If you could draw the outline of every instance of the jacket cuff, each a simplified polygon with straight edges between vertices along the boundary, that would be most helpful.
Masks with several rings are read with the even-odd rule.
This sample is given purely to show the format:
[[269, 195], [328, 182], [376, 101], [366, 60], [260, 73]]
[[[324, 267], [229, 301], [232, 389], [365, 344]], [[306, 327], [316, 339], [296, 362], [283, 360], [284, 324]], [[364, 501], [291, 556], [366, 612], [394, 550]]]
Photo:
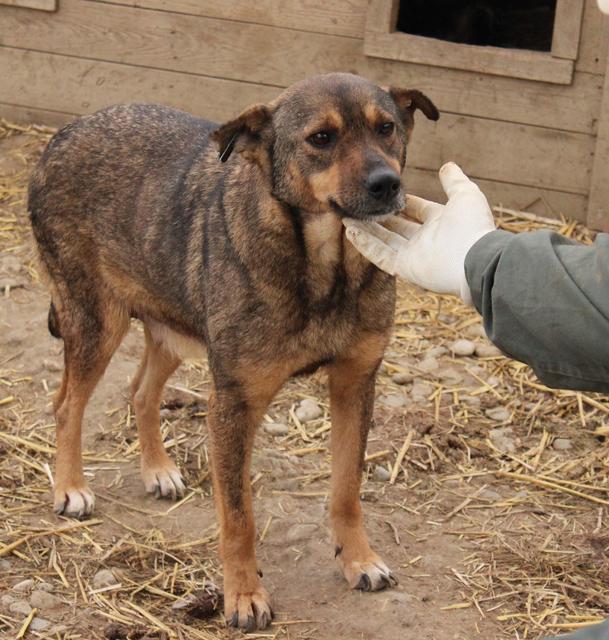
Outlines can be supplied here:
[[492, 278], [492, 272], [496, 268], [500, 255], [504, 248], [515, 235], [503, 230], [495, 230], [484, 235], [471, 247], [465, 258], [465, 275], [470, 290], [473, 303], [478, 312], [482, 312], [482, 297], [485, 279]]

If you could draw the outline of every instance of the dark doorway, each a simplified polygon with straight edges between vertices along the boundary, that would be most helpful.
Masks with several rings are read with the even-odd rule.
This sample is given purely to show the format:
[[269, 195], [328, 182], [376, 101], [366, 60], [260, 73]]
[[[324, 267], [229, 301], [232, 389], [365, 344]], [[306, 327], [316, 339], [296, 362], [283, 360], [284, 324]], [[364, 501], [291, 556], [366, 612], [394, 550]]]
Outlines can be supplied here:
[[543, 51], [550, 51], [551, 47], [556, 7], [556, 0], [400, 0], [396, 30], [406, 33], [466, 44]]

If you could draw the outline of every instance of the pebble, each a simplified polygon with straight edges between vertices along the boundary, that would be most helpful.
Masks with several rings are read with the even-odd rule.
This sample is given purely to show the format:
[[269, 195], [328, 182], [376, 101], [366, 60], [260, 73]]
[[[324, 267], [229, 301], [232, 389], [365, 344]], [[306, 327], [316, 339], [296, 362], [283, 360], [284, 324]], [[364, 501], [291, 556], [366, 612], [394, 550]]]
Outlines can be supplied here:
[[417, 402], [425, 401], [429, 396], [433, 390], [432, 386], [428, 384], [420, 382], [415, 382], [411, 390], [411, 395], [414, 401]]
[[457, 370], [453, 368], [447, 368], [442, 370], [438, 374], [438, 376], [449, 385], [456, 385], [463, 381], [463, 374]]
[[403, 395], [393, 394], [383, 395], [378, 398], [378, 402], [383, 405], [387, 407], [393, 408], [404, 407], [407, 403], [406, 399]]
[[42, 364], [44, 368], [48, 371], [53, 372], [58, 372], [62, 370], [62, 365], [57, 361], [50, 359], [43, 359]]
[[18, 600], [9, 605], [9, 611], [14, 614], [17, 614], [27, 616], [31, 612], [32, 608], [28, 602], [24, 600]]
[[374, 469], [373, 475], [373, 479], [380, 482], [386, 482], [390, 479], [391, 475], [390, 471], [389, 471], [384, 467], [380, 465], [376, 465]]
[[286, 541], [290, 543], [308, 539], [316, 533], [318, 529], [318, 526], [314, 524], [295, 524], [287, 531], [286, 536]]
[[24, 592], [29, 590], [35, 586], [35, 580], [31, 579], [27, 579], [18, 583], [13, 586], [13, 590], [17, 592]]
[[53, 609], [62, 605], [61, 599], [55, 595], [42, 590], [36, 590], [32, 592], [30, 599], [30, 604], [35, 607], [41, 610]]
[[282, 423], [264, 423], [264, 429], [268, 434], [279, 437], [280, 436], [286, 436], [289, 432], [289, 427]]
[[114, 574], [111, 570], [106, 569], [102, 569], [95, 574], [93, 578], [93, 585], [95, 589], [99, 589], [117, 584], [118, 581]]
[[483, 344], [485, 343], [476, 345], [475, 352], [476, 356], [483, 358], [500, 356], [504, 354], [495, 346], [491, 344]]
[[36, 616], [32, 620], [29, 626], [29, 630], [36, 631], [42, 631], [48, 628], [51, 623], [47, 620], [43, 618]]
[[476, 345], [472, 341], [465, 339], [460, 339], [451, 344], [451, 349], [452, 353], [456, 356], [462, 357], [474, 355], [476, 349]]
[[427, 357], [418, 364], [417, 367], [421, 372], [426, 373], [431, 373], [436, 371], [439, 369], [439, 365], [438, 360], [434, 357]]
[[11, 564], [9, 560], [5, 559], [0, 559], [0, 571], [7, 571], [11, 568]]
[[482, 324], [475, 324], [465, 329], [465, 333], [469, 336], [473, 338], [486, 338], [486, 333]]
[[552, 445], [554, 449], [560, 451], [564, 451], [572, 449], [573, 445], [571, 440], [567, 438], [556, 438]]
[[393, 375], [391, 379], [396, 384], [400, 385], [404, 385], [412, 382], [415, 376], [409, 372], [398, 372]]
[[449, 350], [445, 346], [439, 345], [431, 348], [426, 351], [425, 356], [427, 358], [437, 358], [443, 356], [447, 354]]
[[14, 601], [15, 603], [15, 598], [8, 594], [4, 594], [0, 599], [0, 604], [4, 607], [8, 608]]
[[45, 591], [50, 593], [54, 592], [55, 588], [52, 584], [45, 582], [41, 582], [36, 585], [37, 590]]
[[479, 494], [481, 498], [489, 500], [494, 502], [498, 502], [502, 500], [502, 495], [497, 492], [491, 489], [485, 489]]
[[303, 399], [295, 411], [296, 418], [302, 422], [314, 420], [323, 416], [323, 410], [316, 402], [310, 399]]
[[465, 395], [460, 398], [461, 402], [471, 407], [475, 408], [479, 408], [481, 405], [481, 401], [480, 397], [476, 396], [471, 396]]
[[496, 407], [485, 410], [485, 415], [489, 418], [498, 422], [504, 422], [510, 419], [511, 414], [509, 410], [504, 407]]
[[8, 255], [0, 258], [0, 272], [11, 275], [15, 275], [21, 273], [23, 270], [23, 266], [19, 259], [14, 256]]
[[516, 451], [516, 445], [513, 438], [513, 433], [512, 429], [508, 427], [509, 428], [497, 428], [490, 431], [489, 437], [494, 446], [500, 451], [504, 453], [511, 453]]

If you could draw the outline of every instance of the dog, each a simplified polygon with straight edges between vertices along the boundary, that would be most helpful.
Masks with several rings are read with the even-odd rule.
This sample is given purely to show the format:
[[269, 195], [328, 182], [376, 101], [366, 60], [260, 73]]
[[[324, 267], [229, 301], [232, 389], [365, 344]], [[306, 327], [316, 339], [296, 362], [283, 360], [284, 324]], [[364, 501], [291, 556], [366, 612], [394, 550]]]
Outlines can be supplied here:
[[214, 493], [220, 525], [220, 548], [224, 573], [225, 616], [228, 624], [249, 631], [266, 628], [273, 613], [257, 567], [250, 481], [250, 459], [255, 430], [273, 396], [288, 378], [324, 367], [328, 373], [331, 408], [332, 483], [330, 513], [337, 561], [351, 588], [376, 591], [397, 582], [387, 566], [368, 544], [358, 497], [368, 432], [372, 419], [375, 377], [394, 322], [395, 280], [366, 261], [344, 237], [341, 218], [377, 219], [398, 213], [405, 203], [401, 175], [417, 108], [434, 121], [440, 116], [432, 101], [418, 90], [380, 87], [356, 75], [336, 73], [306, 79], [290, 87], [270, 104], [253, 106], [221, 126], [168, 107], [143, 104], [113, 106], [68, 124], [52, 138], [32, 175], [28, 207], [41, 265], [51, 293], [48, 329], [63, 340], [65, 369], [54, 403], [58, 437], [53, 507], [58, 514], [81, 517], [91, 514], [95, 501], [82, 473], [81, 430], [84, 407], [134, 317], [144, 324], [145, 352], [131, 388], [141, 451], [141, 470], [146, 490], [171, 499], [183, 496], [184, 486], [179, 470], [164, 450], [160, 429], [159, 409], [164, 384], [184, 358], [207, 354], [212, 378], [208, 423]]

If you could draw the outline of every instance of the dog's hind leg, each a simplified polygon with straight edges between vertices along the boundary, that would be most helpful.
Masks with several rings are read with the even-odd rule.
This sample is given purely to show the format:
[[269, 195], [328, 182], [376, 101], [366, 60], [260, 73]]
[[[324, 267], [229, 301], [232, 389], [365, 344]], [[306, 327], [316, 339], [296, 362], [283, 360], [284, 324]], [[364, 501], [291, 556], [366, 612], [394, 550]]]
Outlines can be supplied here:
[[170, 375], [174, 372], [181, 362], [179, 357], [154, 340], [147, 326], [145, 326], [146, 349], [138, 371], [132, 383], [132, 401], [136, 415], [136, 421], [140, 442], [142, 476], [147, 492], [153, 493], [158, 497], [168, 497], [174, 499], [184, 496], [184, 485], [179, 470], [165, 451], [160, 430], [160, 405], [164, 386]]
[[372, 421], [376, 369], [380, 363], [386, 342], [386, 336], [379, 334], [371, 334], [356, 345], [346, 357], [338, 359], [328, 367], [330, 391], [332, 425], [331, 436], [332, 468], [330, 514], [335, 544], [335, 556], [350, 586], [366, 591], [379, 590], [397, 583], [390, 571], [378, 555], [371, 550], [363, 524], [363, 518], [359, 495], [368, 432]]
[[284, 367], [278, 366], [268, 370], [252, 367], [237, 378], [214, 375], [214, 390], [210, 396], [208, 422], [212, 459], [212, 474], [216, 506], [220, 523], [220, 550], [223, 563], [225, 614], [228, 625], [247, 631], [266, 628], [272, 619], [269, 595], [262, 585], [255, 555], [255, 532], [250, 481], [250, 462], [255, 430], [270, 401], [287, 376]]
[[54, 402], [57, 436], [56, 472], [54, 482], [54, 509], [56, 513], [74, 517], [83, 517], [91, 514], [94, 506], [94, 497], [84, 478], [82, 463], [82, 421], [86, 405], [99, 380], [102, 376], [114, 352], [119, 345], [129, 326], [128, 313], [118, 305], [107, 301], [102, 303], [89, 297], [81, 303], [73, 299], [64, 300], [59, 317], [59, 321], [64, 342], [64, 354], [65, 368], [61, 385]]

